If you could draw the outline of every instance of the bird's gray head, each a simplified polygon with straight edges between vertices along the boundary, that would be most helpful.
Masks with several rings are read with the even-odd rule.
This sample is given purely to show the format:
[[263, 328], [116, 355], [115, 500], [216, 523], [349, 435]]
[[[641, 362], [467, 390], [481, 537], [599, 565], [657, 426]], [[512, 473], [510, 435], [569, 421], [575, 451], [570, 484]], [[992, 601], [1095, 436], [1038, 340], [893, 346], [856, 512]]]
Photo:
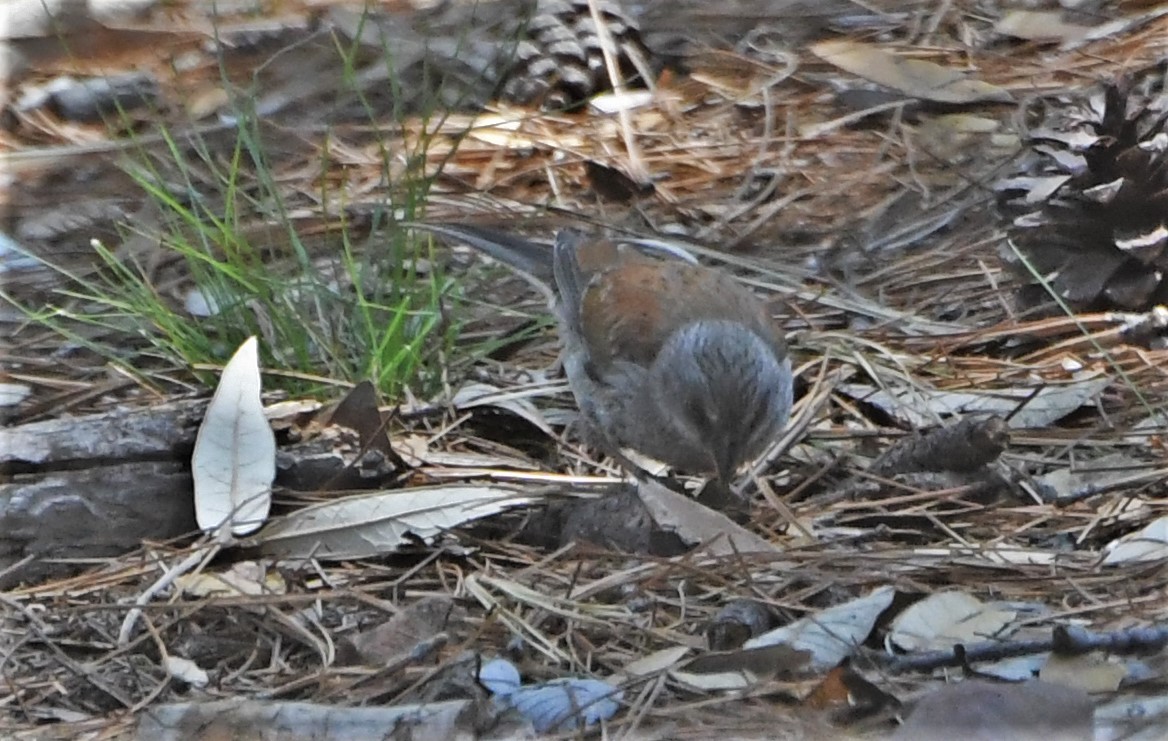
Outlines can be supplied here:
[[663, 410], [691, 448], [710, 451], [709, 459], [694, 467], [715, 471], [726, 482], [742, 463], [760, 454], [785, 426], [792, 404], [792, 377], [790, 363], [783, 346], [767, 340], [740, 322], [720, 320], [705, 320], [688, 324], [669, 338], [651, 367], [652, 387]]

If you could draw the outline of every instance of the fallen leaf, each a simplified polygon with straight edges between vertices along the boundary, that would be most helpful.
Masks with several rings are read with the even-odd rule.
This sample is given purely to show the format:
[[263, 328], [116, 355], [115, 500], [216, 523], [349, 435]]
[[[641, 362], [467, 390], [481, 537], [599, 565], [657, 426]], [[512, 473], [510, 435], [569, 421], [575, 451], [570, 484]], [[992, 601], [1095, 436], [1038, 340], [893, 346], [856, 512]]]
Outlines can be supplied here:
[[675, 670], [670, 673], [670, 677], [691, 692], [706, 693], [737, 691], [749, 689], [761, 680], [758, 676], [742, 671], [708, 672], [694, 672], [683, 670]]
[[412, 543], [429, 542], [443, 533], [471, 521], [492, 515], [513, 507], [532, 503], [533, 499], [514, 489], [497, 486], [469, 486], [455, 485], [423, 487], [386, 491], [319, 504], [296, 511], [270, 525], [251, 539], [250, 545], [259, 545], [264, 552], [285, 557], [316, 558], [337, 560], [369, 557], [392, 552]]
[[523, 686], [508, 698], [510, 705], [531, 722], [537, 733], [561, 733], [591, 726], [601, 721], [612, 718], [620, 708], [623, 691], [599, 680], [573, 678], [552, 680], [541, 684]]
[[271, 487], [276, 471], [276, 448], [275, 437], [265, 415], [261, 397], [261, 380], [258, 362], [257, 340], [253, 335], [244, 342], [224, 368], [217, 388], [208, 406], [197, 436], [192, 457], [196, 519], [201, 530], [212, 531], [229, 524], [235, 535], [246, 535], [258, 529], [268, 517], [271, 501]]
[[1032, 429], [1045, 427], [1091, 403], [1111, 382], [1107, 377], [1090, 377], [1058, 385], [1048, 385], [1035, 393], [1033, 389], [1023, 387], [982, 392], [934, 390], [923, 387], [887, 384], [885, 388], [862, 384], [841, 384], [837, 390], [860, 401], [874, 405], [899, 420], [915, 427], [934, 425], [942, 416], [978, 413], [995, 414], [1007, 418], [1009, 426], [1014, 429]]
[[1039, 678], [1045, 682], [1066, 687], [1074, 688], [1090, 694], [1115, 692], [1127, 675], [1127, 671], [1123, 664], [1108, 659], [1096, 653], [1088, 653], [1072, 656], [1050, 654], [1039, 672]]
[[1033, 739], [1057, 739], [1061, 741], [1092, 741], [1094, 728], [1094, 707], [1089, 697], [1080, 691], [1039, 681], [1011, 684], [998, 684], [977, 680], [967, 680], [956, 684], [948, 685], [926, 696], [918, 702], [905, 723], [894, 736], [895, 741], [935, 741], [939, 739], [967, 739], [971, 741], [1029, 741]]
[[886, 586], [875, 590], [868, 595], [828, 608], [783, 627], [768, 632], [747, 641], [744, 645], [745, 649], [781, 644], [797, 649], [810, 651], [812, 656], [809, 671], [827, 670], [833, 668], [854, 652], [856, 648], [866, 640], [880, 615], [891, 605], [895, 592], [894, 588]]
[[892, 89], [923, 99], [944, 103], [1010, 102], [1014, 99], [1007, 91], [991, 84], [967, 77], [963, 72], [922, 60], [912, 59], [888, 52], [875, 46], [843, 39], [833, 39], [810, 46], [811, 51], [825, 61], [850, 73]]
[[1045, 661], [1044, 657], [1040, 655], [1028, 655], [1030, 656], [1015, 657], [995, 662], [981, 663], [977, 666], [979, 675], [986, 678], [994, 678], [1012, 682], [1021, 682], [1033, 679]]
[[31, 388], [25, 384], [11, 383], [0, 383], [0, 407], [17, 406], [31, 395]]
[[530, 722], [537, 733], [561, 733], [586, 727], [611, 718], [619, 710], [623, 695], [623, 691], [603, 681], [587, 678], [560, 678], [541, 683], [523, 685], [519, 683], [520, 675], [513, 665], [502, 659], [496, 659], [483, 666], [479, 673], [479, 681], [493, 693], [497, 704], [504, 708], [513, 708]]
[[495, 659], [482, 665], [478, 674], [478, 681], [490, 692], [495, 695], [508, 696], [518, 690], [521, 685], [521, 676], [517, 668], [509, 661], [502, 659]]
[[1109, 565], [1125, 563], [1168, 560], [1168, 514], [1155, 520], [1137, 532], [1126, 535], [1108, 544], [1105, 549], [1107, 553], [1103, 563]]
[[895, 697], [887, 693], [849, 666], [841, 666], [833, 669], [827, 675], [807, 696], [803, 701], [806, 706], [822, 711], [833, 710], [842, 710], [854, 718], [857, 711], [862, 711], [865, 718], [871, 717], [876, 713], [888, 708], [896, 709], [900, 705]]
[[1038, 10], [1038, 11], [1015, 9], [1004, 14], [994, 26], [994, 31], [999, 34], [1032, 41], [1072, 41], [1084, 38], [1092, 27], [1066, 23], [1060, 10]]
[[194, 287], [185, 292], [184, 307], [188, 314], [197, 318], [204, 318], [214, 316], [220, 313], [221, 308], [218, 302], [214, 297], [209, 295], [200, 288]]
[[527, 421], [550, 437], [555, 437], [553, 432], [540, 411], [523, 395], [507, 391], [483, 383], [469, 383], [458, 390], [451, 402], [454, 407], [460, 409], [468, 409], [478, 407], [493, 407], [505, 410]]
[[696, 657], [670, 673], [671, 677], [693, 689], [705, 692], [746, 689], [760, 682], [776, 678], [786, 679], [796, 675], [804, 675], [810, 672], [811, 651], [804, 649], [797, 649], [785, 644], [773, 644], [754, 648], [704, 654]]
[[999, 609], [983, 603], [971, 595], [957, 591], [946, 591], [933, 594], [915, 603], [900, 613], [892, 623], [889, 637], [896, 646], [906, 651], [944, 650], [958, 644], [988, 640], [1001, 635], [1017, 616], [1016, 611]]
[[265, 594], [284, 594], [287, 590], [286, 584], [279, 572], [273, 569], [267, 569], [259, 563], [254, 561], [237, 562], [224, 572], [203, 572], [181, 575], [176, 580], [176, 585], [185, 595], [200, 598], [250, 596]]
[[687, 646], [675, 646], [670, 648], [662, 649], [628, 663], [623, 667], [621, 674], [630, 677], [638, 677], [655, 675], [678, 664], [687, 655], [693, 650]]
[[659, 527], [672, 531], [687, 544], [706, 543], [705, 549], [712, 555], [728, 555], [744, 553], [778, 553], [781, 549], [726, 517], [689, 497], [671, 491], [653, 481], [639, 481], [637, 487], [638, 495]]
[[379, 451], [397, 467], [404, 467], [405, 463], [392, 448], [387, 430], [387, 424], [379, 409], [380, 401], [376, 389], [371, 381], [365, 380], [355, 385], [339, 402], [323, 411], [317, 421], [321, 424], [334, 424], [354, 430], [359, 434], [362, 451]]
[[1037, 481], [1043, 490], [1043, 498], [1049, 500], [1080, 499], [1121, 486], [1147, 481], [1165, 479], [1164, 470], [1145, 461], [1141, 461], [1121, 453], [1116, 453], [1081, 462], [1074, 468], [1058, 468], [1040, 477]]
[[346, 638], [338, 649], [338, 662], [345, 664], [361, 664], [373, 666], [388, 666], [406, 657], [419, 645], [441, 632], [448, 631], [453, 618], [461, 617], [453, 600], [446, 596], [431, 596], [414, 602], [385, 622]]
[[591, 107], [602, 113], [609, 115], [644, 107], [652, 104], [654, 93], [648, 90], [633, 90], [619, 93], [613, 92], [605, 93], [591, 98], [588, 102]]
[[209, 682], [209, 675], [194, 662], [188, 659], [172, 656], [166, 656], [163, 660], [163, 667], [169, 676], [187, 683], [198, 688], [205, 687]]

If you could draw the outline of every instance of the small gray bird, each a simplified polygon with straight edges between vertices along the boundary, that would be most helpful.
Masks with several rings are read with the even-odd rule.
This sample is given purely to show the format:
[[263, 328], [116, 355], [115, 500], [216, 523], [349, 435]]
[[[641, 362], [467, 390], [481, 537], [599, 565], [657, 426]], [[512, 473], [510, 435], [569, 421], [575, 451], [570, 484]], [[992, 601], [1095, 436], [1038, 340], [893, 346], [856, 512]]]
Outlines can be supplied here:
[[757, 297], [727, 273], [697, 264], [685, 254], [658, 247], [648, 251], [568, 230], [560, 231], [551, 250], [516, 236], [486, 228], [447, 224], [410, 224], [465, 243], [555, 289], [555, 310], [562, 339], [564, 369], [583, 417], [599, 436], [605, 450], [627, 466], [632, 465], [619, 451], [627, 447], [687, 472], [714, 474], [727, 487], [740, 465], [760, 455], [784, 428], [792, 406], [792, 371], [783, 337]]

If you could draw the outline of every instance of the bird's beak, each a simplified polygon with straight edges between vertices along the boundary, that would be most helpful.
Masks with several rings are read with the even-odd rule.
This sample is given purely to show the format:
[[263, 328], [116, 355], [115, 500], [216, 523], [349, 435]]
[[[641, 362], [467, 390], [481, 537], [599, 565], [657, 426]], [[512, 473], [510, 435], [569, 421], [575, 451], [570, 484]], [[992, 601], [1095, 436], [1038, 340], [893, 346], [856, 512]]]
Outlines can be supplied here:
[[726, 448], [715, 453], [715, 469], [718, 479], [723, 482], [726, 487], [730, 487], [732, 483], [737, 470], [735, 463], [735, 456], [730, 448]]

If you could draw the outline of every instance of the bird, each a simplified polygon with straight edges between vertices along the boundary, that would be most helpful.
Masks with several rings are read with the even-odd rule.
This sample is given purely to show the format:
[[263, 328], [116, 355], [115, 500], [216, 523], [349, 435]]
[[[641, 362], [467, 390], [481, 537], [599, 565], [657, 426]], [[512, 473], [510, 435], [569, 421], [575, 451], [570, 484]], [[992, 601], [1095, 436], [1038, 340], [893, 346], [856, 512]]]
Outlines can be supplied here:
[[640, 470], [621, 451], [628, 448], [688, 473], [711, 474], [727, 488], [741, 465], [759, 456], [785, 427], [793, 404], [792, 369], [784, 337], [759, 298], [727, 272], [698, 264], [686, 251], [660, 242], [635, 246], [570, 229], [558, 231], [551, 249], [504, 231], [462, 224], [413, 222], [412, 226], [464, 243], [513, 268], [545, 288], [555, 314], [563, 346], [562, 365], [581, 414], [603, 449], [636, 476]]

